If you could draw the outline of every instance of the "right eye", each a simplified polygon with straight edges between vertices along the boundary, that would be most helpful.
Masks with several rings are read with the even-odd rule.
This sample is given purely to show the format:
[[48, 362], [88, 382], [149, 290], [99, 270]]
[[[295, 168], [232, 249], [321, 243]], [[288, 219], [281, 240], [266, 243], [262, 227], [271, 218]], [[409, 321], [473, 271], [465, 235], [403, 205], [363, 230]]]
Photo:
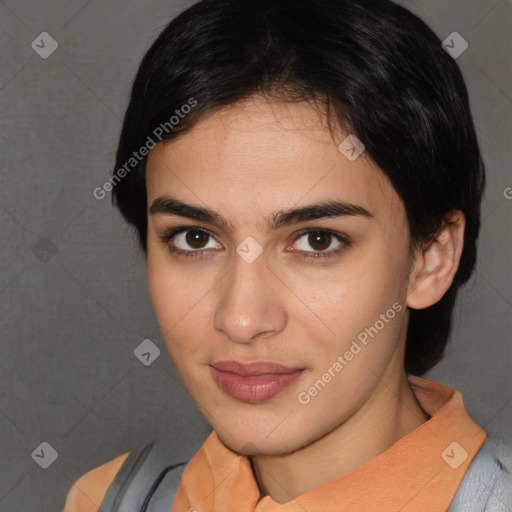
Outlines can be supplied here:
[[218, 244], [208, 246], [208, 239], [214, 240], [212, 235], [206, 230], [196, 227], [179, 227], [169, 231], [160, 237], [167, 246], [170, 252], [179, 256], [194, 257], [198, 256], [202, 257], [205, 250], [212, 249], [217, 249], [222, 246]]

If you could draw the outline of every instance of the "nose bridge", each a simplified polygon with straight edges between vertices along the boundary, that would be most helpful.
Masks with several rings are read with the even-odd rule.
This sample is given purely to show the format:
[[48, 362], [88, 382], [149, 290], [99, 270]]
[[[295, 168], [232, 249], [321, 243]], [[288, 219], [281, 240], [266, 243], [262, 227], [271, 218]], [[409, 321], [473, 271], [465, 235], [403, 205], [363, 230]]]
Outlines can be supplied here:
[[268, 280], [272, 274], [268, 268], [263, 253], [250, 263], [243, 256], [236, 254], [233, 259], [232, 268], [223, 280], [214, 318], [215, 328], [222, 331], [232, 340], [241, 343], [248, 343], [261, 333], [280, 330], [284, 324], [284, 312], [280, 306], [273, 287], [268, 287]]

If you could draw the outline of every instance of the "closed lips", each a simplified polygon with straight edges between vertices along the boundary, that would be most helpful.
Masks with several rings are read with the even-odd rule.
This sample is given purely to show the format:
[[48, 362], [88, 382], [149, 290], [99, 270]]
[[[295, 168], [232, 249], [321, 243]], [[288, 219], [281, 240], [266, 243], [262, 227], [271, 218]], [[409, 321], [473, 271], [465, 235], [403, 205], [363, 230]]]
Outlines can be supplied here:
[[278, 374], [288, 374], [304, 369], [302, 368], [296, 368], [284, 366], [273, 362], [264, 362], [242, 363], [235, 361], [219, 361], [211, 364], [212, 367], [220, 371], [235, 373], [242, 376], [256, 376]]
[[256, 362], [243, 364], [235, 361], [221, 361], [212, 363], [211, 368], [212, 377], [219, 388], [226, 394], [239, 401], [253, 404], [267, 401], [291, 386], [302, 374], [305, 369], [288, 367], [271, 362]]

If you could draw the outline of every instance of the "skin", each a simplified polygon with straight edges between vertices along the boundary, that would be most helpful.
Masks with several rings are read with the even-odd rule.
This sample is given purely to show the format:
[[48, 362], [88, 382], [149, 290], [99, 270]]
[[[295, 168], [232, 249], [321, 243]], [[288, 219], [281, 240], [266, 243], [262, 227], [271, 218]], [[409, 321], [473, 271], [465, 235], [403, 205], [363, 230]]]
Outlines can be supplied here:
[[[287, 502], [366, 463], [429, 419], [411, 391], [403, 365], [409, 308], [424, 308], [438, 301], [452, 283], [462, 249], [464, 218], [459, 211], [450, 212], [452, 223], [425, 250], [411, 252], [405, 210], [401, 199], [366, 153], [351, 162], [337, 148], [347, 135], [340, 132], [333, 138], [317, 109], [308, 104], [278, 103], [255, 97], [212, 114], [178, 139], [157, 146], [149, 153], [146, 178], [148, 205], [165, 196], [217, 212], [235, 227], [233, 232], [203, 222], [172, 215], [148, 213], [148, 283], [156, 314], [168, 351], [191, 396], [226, 446], [250, 457], [259, 489], [280, 504]], [[210, 373], [210, 364], [215, 360], [266, 361], [307, 369], [290, 387], [263, 403], [247, 403], [230, 397], [217, 386]], [[365, 208], [374, 216], [348, 216], [311, 220], [267, 231], [263, 220], [284, 209], [317, 203], [329, 199], [342, 200]], [[395, 302], [404, 306], [307, 405], [297, 399], [346, 352], [357, 335], [374, 324]], [[195, 247], [183, 235], [164, 241], [160, 238], [172, 227], [202, 228], [212, 234]], [[349, 237], [351, 246], [328, 237], [323, 247], [300, 232], [310, 228], [331, 230]], [[254, 238], [264, 251], [253, 263], [247, 263], [235, 250], [249, 236]], [[203, 258], [178, 256], [169, 251], [169, 245], [193, 252], [202, 246]], [[303, 259], [308, 254], [333, 251], [341, 247], [341, 252], [330, 257]]]

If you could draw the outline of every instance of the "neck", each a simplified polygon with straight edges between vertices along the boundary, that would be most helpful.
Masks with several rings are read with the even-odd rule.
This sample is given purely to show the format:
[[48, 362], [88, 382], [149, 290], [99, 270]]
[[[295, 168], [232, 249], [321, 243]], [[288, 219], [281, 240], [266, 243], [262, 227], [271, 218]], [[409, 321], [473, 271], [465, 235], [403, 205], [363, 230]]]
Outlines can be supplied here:
[[274, 456], [253, 456], [251, 461], [256, 480], [262, 494], [268, 495], [276, 502], [281, 504], [286, 503], [317, 487], [349, 473], [385, 451], [400, 439], [423, 424], [429, 418], [417, 401], [407, 379], [406, 373], [402, 370], [385, 384], [381, 381], [375, 390], [360, 409], [335, 429], [314, 442], [291, 453]]

